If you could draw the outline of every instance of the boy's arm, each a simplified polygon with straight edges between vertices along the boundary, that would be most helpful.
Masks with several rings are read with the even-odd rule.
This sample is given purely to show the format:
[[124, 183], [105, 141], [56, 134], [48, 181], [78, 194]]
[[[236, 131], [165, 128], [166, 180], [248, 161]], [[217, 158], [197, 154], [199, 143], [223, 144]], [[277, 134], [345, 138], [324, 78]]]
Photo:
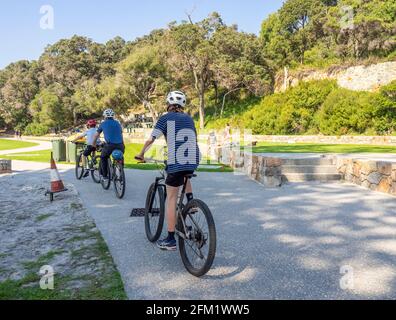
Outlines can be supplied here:
[[144, 161], [144, 156], [145, 154], [150, 148], [155, 141], [155, 138], [151, 137], [150, 139], [145, 142], [144, 147], [143, 147], [141, 152], [134, 158], [137, 160]]
[[101, 124], [97, 130], [97, 131], [94, 136], [94, 138], [93, 147], [96, 148], [97, 146], [97, 142], [99, 138], [103, 131], [103, 127], [101, 126], [104, 124]]
[[84, 133], [80, 135], [73, 140], [72, 139], [72, 143], [75, 143], [79, 140], [85, 137], [86, 137], [86, 133]]
[[97, 142], [101, 134], [102, 133], [96, 132], [94, 136], [94, 138], [93, 147], [96, 148], [97, 146]]
[[155, 141], [165, 134], [166, 130], [166, 119], [162, 117], [158, 121], [156, 125], [150, 138], [146, 141], [142, 150], [135, 158], [137, 160], [144, 161], [144, 156], [145, 154], [149, 149]]

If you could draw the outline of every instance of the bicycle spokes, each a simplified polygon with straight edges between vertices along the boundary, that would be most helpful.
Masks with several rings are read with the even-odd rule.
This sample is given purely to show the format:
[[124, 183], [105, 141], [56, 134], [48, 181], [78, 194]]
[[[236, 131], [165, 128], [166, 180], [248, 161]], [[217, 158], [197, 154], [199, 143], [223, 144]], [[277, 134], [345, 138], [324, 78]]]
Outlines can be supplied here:
[[185, 240], [187, 245], [186, 252], [190, 261], [193, 265], [193, 267], [198, 268], [202, 267], [206, 262], [208, 255], [208, 249], [209, 249], [206, 245], [209, 239], [209, 233], [208, 228], [205, 217], [201, 211], [197, 210], [193, 215], [187, 214], [185, 221], [187, 232], [188, 230], [188, 236]]

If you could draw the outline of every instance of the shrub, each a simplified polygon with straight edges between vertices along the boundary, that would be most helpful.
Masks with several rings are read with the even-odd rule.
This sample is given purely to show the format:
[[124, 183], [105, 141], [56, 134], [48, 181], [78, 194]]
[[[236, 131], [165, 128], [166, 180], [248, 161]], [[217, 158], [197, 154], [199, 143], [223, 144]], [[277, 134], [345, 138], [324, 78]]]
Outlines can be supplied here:
[[315, 129], [314, 116], [317, 111], [330, 93], [337, 87], [335, 81], [323, 80], [322, 81], [302, 82], [299, 86], [292, 88], [284, 93], [279, 93], [265, 97], [259, 105], [246, 112], [242, 119], [245, 126], [251, 128], [255, 134], [302, 134], [311, 129]]
[[38, 123], [31, 123], [26, 127], [25, 132], [24, 130], [25, 135], [42, 136], [48, 134], [49, 130], [50, 129], [46, 126]]
[[389, 134], [396, 131], [396, 81], [394, 81], [386, 86], [382, 87], [379, 94], [375, 97], [373, 105], [373, 125], [375, 130], [380, 134]]
[[296, 87], [290, 89], [283, 93], [277, 93], [265, 97], [258, 103], [241, 108], [233, 107], [239, 112], [220, 119], [213, 117], [209, 120], [208, 128], [218, 128], [225, 127], [226, 123], [230, 123], [233, 127], [248, 128], [252, 130], [254, 134], [277, 135], [310, 134], [342, 135], [347, 134], [366, 134], [370, 135], [385, 134], [393, 134], [396, 130], [396, 81], [382, 88], [379, 93], [361, 92], [339, 88], [335, 81], [321, 80], [322, 81], [302, 82]]
[[374, 95], [367, 92], [356, 92], [340, 88], [329, 94], [319, 111], [316, 119], [321, 133], [329, 135], [362, 134], [368, 129], [372, 127], [373, 105], [373, 99]]

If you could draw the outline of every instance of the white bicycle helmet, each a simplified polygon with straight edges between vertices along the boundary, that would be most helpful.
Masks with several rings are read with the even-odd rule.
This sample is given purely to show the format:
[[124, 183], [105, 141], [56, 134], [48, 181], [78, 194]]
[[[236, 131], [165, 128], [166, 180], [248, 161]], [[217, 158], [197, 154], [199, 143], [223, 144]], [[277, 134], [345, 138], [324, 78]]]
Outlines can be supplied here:
[[172, 91], [174, 92], [170, 92], [167, 97], [167, 101], [168, 105], [179, 105], [180, 107], [184, 108], [187, 102], [187, 100], [186, 96], [183, 92], [179, 91]]
[[113, 118], [115, 117], [115, 113], [112, 109], [108, 109], [104, 111], [103, 116], [105, 118]]

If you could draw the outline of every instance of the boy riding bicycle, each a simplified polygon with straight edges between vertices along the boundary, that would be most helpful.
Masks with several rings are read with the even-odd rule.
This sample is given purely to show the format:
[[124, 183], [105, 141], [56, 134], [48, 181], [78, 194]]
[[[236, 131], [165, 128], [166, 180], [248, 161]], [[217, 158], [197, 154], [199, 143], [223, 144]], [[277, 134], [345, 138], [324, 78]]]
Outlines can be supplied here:
[[[140, 154], [135, 157], [138, 161], [144, 161], [144, 155], [154, 142], [161, 137], [165, 136], [168, 147], [167, 177], [166, 181], [168, 202], [167, 209], [168, 234], [167, 238], [158, 242], [157, 246], [163, 250], [173, 251], [177, 249], [175, 236], [176, 226], [176, 209], [178, 196], [180, 187], [184, 185], [186, 175], [193, 174], [199, 165], [200, 159], [200, 153], [197, 140], [197, 134], [194, 122], [192, 118], [183, 111], [187, 101], [186, 97], [183, 92], [173, 91], [167, 97], [167, 113], [159, 119], [152, 134], [150, 139], [146, 142]], [[191, 180], [187, 184], [186, 194], [188, 201], [194, 200]]]
[[[72, 142], [75, 143], [80, 140], [84, 138], [86, 138], [86, 147], [83, 154], [83, 163], [84, 169], [87, 169], [88, 163], [87, 158], [92, 155], [96, 152], [96, 146], [101, 144], [101, 143], [100, 139], [95, 137], [97, 131], [96, 128], [97, 124], [96, 120], [90, 120], [87, 122], [87, 126], [88, 130], [74, 139]], [[88, 169], [84, 174], [84, 178], [88, 177], [89, 173]]]

